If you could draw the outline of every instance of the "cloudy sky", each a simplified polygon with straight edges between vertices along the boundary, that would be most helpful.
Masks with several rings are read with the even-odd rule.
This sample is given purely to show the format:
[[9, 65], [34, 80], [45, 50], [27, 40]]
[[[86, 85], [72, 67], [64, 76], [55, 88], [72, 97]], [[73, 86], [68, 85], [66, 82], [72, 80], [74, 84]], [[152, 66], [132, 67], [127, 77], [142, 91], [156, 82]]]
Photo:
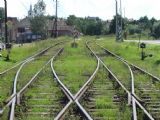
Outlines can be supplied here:
[[[97, 16], [105, 20], [108, 19], [112, 19], [112, 18], [115, 13], [115, 0], [57, 0], [59, 1], [58, 4], [58, 13], [60, 17], [65, 17], [65, 19], [68, 15], [73, 14], [80, 17], [91, 16]], [[160, 12], [159, 14], [160, 8], [160, 0], [122, 0], [122, 4], [123, 12], [125, 11], [125, 16], [129, 18], [139, 19], [140, 16], [145, 16], [146, 14], [149, 18], [154, 17], [157, 19], [160, 19]], [[27, 12], [29, 9], [30, 4], [34, 5], [38, 0], [7, 0], [8, 2], [8, 15], [20, 18], [27, 16]], [[52, 1], [54, 0], [44, 0], [44, 1], [47, 5], [47, 11], [46, 9], [47, 14], [53, 15], [55, 12], [55, 3]], [[1, 0], [0, 5], [2, 8], [3, 6], [3, 0]], [[117, 0], [118, 2], [121, 0]]]

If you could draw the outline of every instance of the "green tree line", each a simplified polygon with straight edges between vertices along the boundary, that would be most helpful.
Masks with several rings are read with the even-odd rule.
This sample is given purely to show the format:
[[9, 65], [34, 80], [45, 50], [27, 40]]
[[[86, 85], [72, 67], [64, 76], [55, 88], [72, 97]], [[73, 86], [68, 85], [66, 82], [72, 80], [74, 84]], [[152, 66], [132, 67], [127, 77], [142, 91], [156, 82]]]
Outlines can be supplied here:
[[[115, 34], [116, 30], [116, 16], [114, 16], [112, 20], [108, 22], [106, 21], [104, 21], [97, 17], [91, 18], [93, 17], [80, 18], [82, 17], [77, 17], [74, 15], [70, 15], [67, 19], [66, 21], [68, 25], [73, 26], [78, 30], [85, 35], [100, 35]], [[132, 20], [126, 18], [122, 18], [122, 25], [123, 33], [129, 35], [140, 34], [144, 34], [144, 35], [152, 37], [156, 39], [160, 38], [160, 21], [153, 18], [150, 19], [146, 16], [142, 17], [141, 17], [137, 20], [132, 19]], [[118, 24], [120, 25], [121, 16], [119, 14], [118, 16], [118, 20], [119, 20]]]

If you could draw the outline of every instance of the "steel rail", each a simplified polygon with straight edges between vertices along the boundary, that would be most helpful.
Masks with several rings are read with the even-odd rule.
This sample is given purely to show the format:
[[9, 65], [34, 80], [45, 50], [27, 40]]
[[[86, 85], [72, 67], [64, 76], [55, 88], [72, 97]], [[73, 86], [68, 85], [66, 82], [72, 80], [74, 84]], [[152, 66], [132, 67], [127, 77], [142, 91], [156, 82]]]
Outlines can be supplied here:
[[117, 58], [122, 60], [126, 62], [126, 63], [139, 70], [142, 72], [147, 74], [156, 80], [160, 82], [160, 78], [156, 76], [151, 73], [150, 73], [147, 71], [133, 64], [121, 57], [107, 49], [103, 47], [98, 44], [97, 45], [104, 49], [109, 53], [117, 57]]
[[[123, 89], [124, 90], [125, 90], [128, 95], [128, 104], [132, 103], [131, 102], [132, 99], [133, 101], [132, 100], [133, 114], [133, 119], [136, 120], [137, 120], [136, 106], [134, 101], [131, 95], [131, 94], [125, 87], [118, 79], [112, 72], [105, 64], [96, 54], [89, 46], [87, 42], [86, 43], [88, 47], [92, 52], [95, 56], [99, 58], [99, 60], [102, 64], [113, 77], [117, 82]], [[132, 81], [134, 80], [133, 74], [131, 70], [130, 72]], [[132, 69], [130, 67], [127, 63], [123, 62], [126, 66], [127, 64], [127, 66], [129, 69], [130, 70]]]
[[141, 108], [150, 120], [155, 120], [151, 115], [139, 102], [134, 96], [133, 99], [134, 99], [136, 104]]
[[12, 67], [0, 73], [0, 75], [2, 75], [13, 69], [17, 67], [21, 64], [25, 62], [29, 59], [33, 58], [41, 54], [51, 48], [53, 46], [49, 47], [39, 52], [28, 58], [24, 60], [19, 63], [18, 63]]
[[[131, 94], [127, 89], [119, 80], [115, 75], [105, 64], [96, 54], [89, 46], [88, 43], [86, 43], [88, 47], [92, 50], [92, 53], [98, 57], [100, 62], [102, 63], [102, 64], [113, 77], [123, 89], [124, 90], [130, 95], [127, 96], [131, 96]], [[129, 101], [128, 103], [130, 103]]]
[[33, 55], [29, 57], [24, 60], [23, 60], [12, 67], [3, 71], [4, 72], [0, 72], [0, 75], [2, 75], [13, 69], [17, 67], [21, 64], [29, 59], [33, 58], [40, 55], [41, 54], [53, 47], [62, 43], [64, 42], [59, 42], [54, 45], [46, 48], [42, 50], [41, 50]]
[[52, 59], [58, 55], [61, 51], [61, 49], [64, 49], [62, 48], [59, 50], [58, 51], [47, 63], [46, 61], [46, 64], [36, 73], [26, 85], [17, 93], [17, 104], [20, 104], [20, 98], [21, 96], [25, 91], [34, 81], [37, 77], [42, 71], [51, 61]]
[[[34, 58], [40, 55], [49, 50], [49, 49], [62, 43], [65, 43], [63, 42], [58, 42], [60, 43], [56, 43], [55, 45], [45, 48], [47, 49], [42, 50], [39, 52], [28, 58], [21, 62], [17, 64], [11, 68], [1, 73], [0, 74], [0, 75], [4, 74], [9, 71], [22, 64], [29, 60]], [[6, 98], [8, 99], [4, 101], [5, 104], [3, 108], [0, 108], [0, 115], [4, 113], [3, 112], [7, 106], [8, 107], [10, 105], [11, 101], [17, 94], [18, 93], [14, 93], [8, 98]]]
[[[99, 60], [102, 64], [113, 77], [117, 82], [123, 89], [124, 90], [125, 90], [128, 95], [128, 104], [132, 103], [131, 102], [132, 99], [133, 101], [132, 100], [133, 114], [133, 119], [136, 120], [137, 120], [137, 115], [135, 102], [132, 97], [131, 94], [126, 88], [118, 79], [113, 73], [105, 64], [96, 54], [89, 46], [87, 42], [86, 43], [88, 47], [92, 52], [95, 56], [99, 58]], [[131, 76], [131, 81], [134, 82], [134, 78], [133, 73], [130, 67], [127, 63], [122, 61], [128, 68], [130, 72]], [[134, 86], [132, 86], [133, 89], [132, 90], [134, 93]]]
[[53, 74], [55, 77], [57, 81], [62, 88], [70, 97], [74, 102], [74, 97], [70, 91], [61, 81], [57, 75], [53, 67], [53, 63], [54, 57], [51, 61], [51, 67]]
[[[134, 112], [135, 112], [134, 114], [133, 112], [133, 116], [137, 116], [136, 115], [135, 113], [137, 112], [135, 111], [136, 109], [136, 104], [141, 108], [148, 117], [149, 118], [152, 120], [154, 120], [154, 119], [150, 113], [140, 104], [139, 99], [135, 93], [134, 90], [135, 92], [134, 87], [134, 80], [132, 80], [132, 92], [131, 90], [132, 104], [135, 104], [131, 106], [133, 107], [133, 111]], [[130, 63], [124, 59], [112, 52], [101, 46], [97, 44], [99, 46], [105, 50], [107, 52], [114, 56], [122, 61], [123, 61], [129, 65], [133, 66], [145, 73], [147, 74], [149, 73], [147, 73], [143, 70], [140, 68]], [[153, 74], [148, 74], [152, 77], [156, 79], [154, 76], [151, 75]], [[130, 71], [132, 71], [131, 67], [130, 66]], [[132, 74], [133, 76], [133, 71]]]
[[[117, 59], [124, 63], [128, 68], [130, 73], [131, 79], [131, 93], [134, 94], [135, 94], [135, 88], [134, 81], [134, 77], [133, 72], [129, 64], [125, 61], [118, 57], [115, 58]], [[132, 104], [133, 118], [133, 120], [137, 120], [137, 116], [136, 105], [135, 101], [131, 95]], [[106, 49], [101, 47], [101, 46], [96, 43], [96, 45], [100, 47], [106, 51]], [[109, 53], [114, 56], [116, 55], [112, 54], [109, 52]]]
[[78, 106], [81, 111], [85, 116], [88, 120], [93, 120], [91, 117], [82, 106], [79, 102], [78, 99], [79, 101], [79, 99], [87, 89], [88, 86], [91, 82], [95, 76], [99, 68], [99, 64], [100, 64], [98, 57], [97, 60], [97, 66], [94, 72], [84, 85], [83, 85], [77, 93], [77, 94], [73, 96], [72, 94], [68, 89], [61, 81], [57, 75], [54, 69], [53, 64], [53, 60], [55, 59], [52, 59], [51, 63], [51, 67], [54, 75], [57, 81], [65, 93], [66, 94], [68, 94], [70, 100], [68, 104], [61, 110], [54, 120], [60, 120], [64, 115], [67, 110], [68, 108], [69, 110], [70, 105], [75, 102], [77, 106]]
[[[33, 58], [26, 60], [20, 67], [17, 72], [14, 80], [13, 90], [12, 97], [15, 93], [16, 95], [17, 89], [17, 83], [18, 77], [20, 73], [20, 72], [26, 63], [27, 64], [29, 62], [30, 62], [35, 59]], [[11, 109], [10, 113], [10, 117], [9, 120], [14, 120], [15, 106], [16, 102], [16, 98], [15, 96], [12, 100]]]
[[[55, 70], [53, 66], [53, 62], [56, 57], [55, 57], [51, 59], [51, 63], [50, 66], [53, 74], [56, 79], [56, 80], [60, 86], [60, 87], [66, 96], [68, 97], [69, 101], [66, 106], [62, 109], [54, 119], [55, 120], [59, 120], [64, 116], [66, 112], [69, 108], [73, 102], [74, 101], [74, 97], [70, 91], [61, 81], [55, 71]], [[64, 49], [61, 49], [61, 53], [63, 50]]]
[[100, 64], [99, 59], [96, 55], [97, 62], [97, 66], [94, 72], [90, 78], [88, 80], [80, 89], [74, 97], [75, 101], [78, 97], [78, 100], [83, 94], [86, 90], [85, 90], [87, 86], [91, 83], [99, 69]]
[[[79, 102], [79, 100], [86, 91], [91, 83], [92, 81], [93, 83], [93, 80], [98, 71], [100, 66], [100, 62], [98, 57], [95, 55], [97, 62], [97, 66], [95, 70], [88, 80], [80, 89], [74, 97], [76, 103], [81, 110], [88, 120], [93, 120], [89, 114], [88, 113]], [[91, 50], [92, 53], [92, 50], [87, 46], [86, 47]]]
[[93, 120], [86, 110], [85, 110], [81, 104], [80, 104], [78, 99], [76, 99], [75, 102], [79, 108], [85, 116], [87, 119], [88, 120]]
[[[0, 110], [0, 114], [4, 114], [3, 113], [7, 107], [9, 107], [12, 103], [13, 100], [16, 99], [18, 104], [20, 104], [20, 98], [22, 93], [23, 95], [23, 93], [32, 83], [37, 77], [46, 66], [47, 65], [49, 64], [52, 58], [47, 62], [46, 63], [31, 79], [20, 91], [13, 94], [12, 95], [8, 100], [6, 105]], [[55, 57], [60, 51], [60, 50], [56, 53], [57, 54], [52, 57]]]
[[[36, 57], [42, 54], [48, 50], [52, 47], [54, 46], [51, 46], [37, 53], [32, 56], [21, 62], [9, 69], [1, 73], [0, 74], [0, 75], [4, 74], [9, 71], [20, 65], [21, 65], [18, 71], [17, 72], [18, 74], [17, 73], [14, 81], [14, 87], [15, 85], [16, 86], [18, 75], [20, 71], [24, 65], [28, 62], [32, 60]], [[0, 114], [3, 114], [3, 112], [12, 102], [13, 99], [14, 101], [14, 105], [15, 103], [15, 98], [16, 100], [15, 96], [18, 94], [15, 92], [17, 90], [15, 89], [17, 88], [13, 87], [13, 91], [14, 91], [11, 96], [5, 101], [5, 106], [4, 107], [0, 109]], [[10, 110], [13, 111], [13, 109]]]

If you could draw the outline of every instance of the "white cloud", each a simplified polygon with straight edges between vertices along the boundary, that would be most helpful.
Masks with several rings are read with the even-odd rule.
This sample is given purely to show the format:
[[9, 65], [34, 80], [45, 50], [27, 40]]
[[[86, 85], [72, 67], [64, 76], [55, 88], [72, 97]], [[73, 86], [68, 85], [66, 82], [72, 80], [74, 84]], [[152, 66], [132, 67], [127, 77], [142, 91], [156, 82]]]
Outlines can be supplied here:
[[[104, 19], [112, 19], [112, 18], [115, 13], [115, 0], [59, 0], [59, 6], [58, 13], [60, 17], [66, 17], [71, 14], [75, 14], [77, 16], [83, 16], [81, 17], [90, 16], [97, 16]], [[159, 12], [160, 8], [159, 7], [160, 1], [158, 0], [122, 0], [122, 2], [123, 10], [125, 6], [125, 16], [129, 18], [131, 18], [138, 19], [139, 17], [147, 15], [149, 18], [154, 17], [158, 19], [160, 19], [160, 15]], [[27, 16], [27, 9], [29, 9], [30, 4], [34, 4], [38, 1], [36, 0], [7, 0], [8, 2], [8, 15], [11, 16], [16, 16], [22, 18], [26, 16]], [[47, 13], [51, 14], [52, 16], [55, 12], [55, 4], [53, 4], [53, 0], [44, 0], [44, 1], [47, 5]], [[2, 2], [1, 1], [0, 6], [4, 6], [4, 3]], [[118, 2], [121, 0], [117, 0]]]

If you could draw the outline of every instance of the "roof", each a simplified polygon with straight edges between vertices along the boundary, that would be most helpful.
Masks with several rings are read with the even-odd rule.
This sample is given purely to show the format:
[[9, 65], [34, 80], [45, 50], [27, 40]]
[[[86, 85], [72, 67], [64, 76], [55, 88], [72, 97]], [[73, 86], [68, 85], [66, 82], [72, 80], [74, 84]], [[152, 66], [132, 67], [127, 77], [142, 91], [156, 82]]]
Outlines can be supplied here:
[[30, 27], [30, 20], [28, 19], [31, 19], [27, 17], [19, 21], [18, 25], [16, 26], [21, 27]]

